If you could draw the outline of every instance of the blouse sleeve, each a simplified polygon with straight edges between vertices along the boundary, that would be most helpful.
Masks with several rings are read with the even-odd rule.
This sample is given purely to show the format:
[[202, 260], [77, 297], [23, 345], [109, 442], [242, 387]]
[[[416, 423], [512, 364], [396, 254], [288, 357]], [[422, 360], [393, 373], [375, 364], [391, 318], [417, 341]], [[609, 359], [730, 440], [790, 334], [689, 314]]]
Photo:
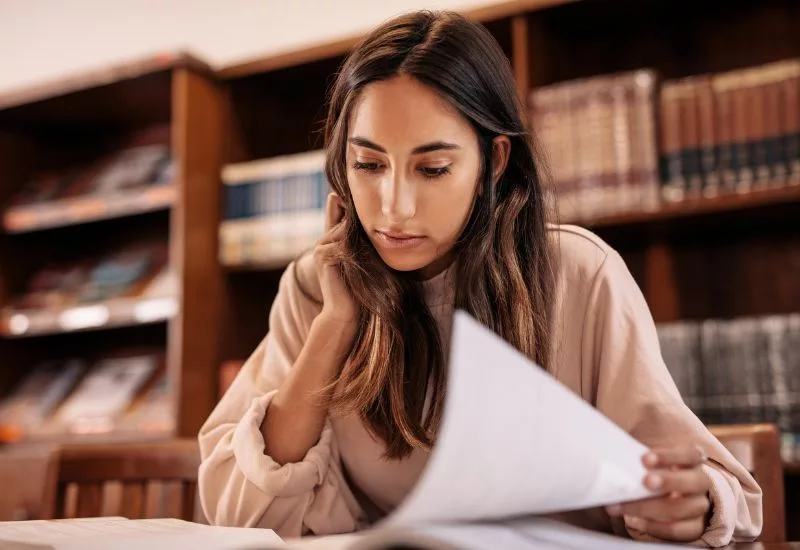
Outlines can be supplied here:
[[299, 462], [280, 465], [265, 453], [265, 441], [260, 427], [269, 405], [301, 350], [314, 315], [294, 276], [295, 263], [282, 276], [278, 292], [270, 313], [270, 331], [243, 366], [237, 377], [200, 430], [198, 438], [201, 456], [198, 485], [201, 504], [208, 521], [215, 525], [271, 528], [284, 538], [312, 533], [318, 535], [351, 532], [360, 527], [363, 513], [344, 479], [336, 441], [329, 422], [325, 425], [319, 440]]
[[[592, 364], [584, 366], [593, 376], [595, 406], [608, 417], [642, 443], [652, 448], [683, 443], [694, 443], [701, 447], [710, 459], [704, 469], [711, 482], [712, 515], [704, 535], [694, 544], [717, 547], [740, 541], [752, 541], [759, 535], [762, 527], [762, 492], [752, 476], [710, 432], [684, 403], [661, 355], [656, 327], [642, 293], [618, 253], [610, 249], [594, 279], [585, 320], [582, 356]], [[625, 524], [625, 529], [634, 539], [653, 539]]]

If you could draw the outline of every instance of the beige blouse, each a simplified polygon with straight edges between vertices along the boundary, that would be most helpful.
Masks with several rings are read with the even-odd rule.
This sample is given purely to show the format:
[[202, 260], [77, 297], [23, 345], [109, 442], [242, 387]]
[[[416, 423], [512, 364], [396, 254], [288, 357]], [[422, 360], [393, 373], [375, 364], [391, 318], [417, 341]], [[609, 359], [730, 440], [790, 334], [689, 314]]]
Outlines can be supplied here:
[[[201, 429], [199, 438], [202, 460], [199, 475], [200, 501], [210, 524], [272, 528], [281, 536], [319, 535], [357, 531], [393, 509], [408, 494], [425, 465], [428, 453], [418, 449], [405, 460], [383, 460], [383, 449], [357, 417], [329, 418], [319, 440], [301, 462], [279, 465], [264, 453], [265, 446], [260, 427], [270, 402], [302, 349], [312, 321], [322, 306], [309, 296], [321, 297], [311, 257], [307, 256], [290, 265], [283, 276], [270, 315], [270, 330]], [[653, 447], [690, 441], [701, 445], [712, 460], [704, 467], [712, 483], [713, 512], [709, 527], [698, 544], [721, 546], [733, 541], [752, 540], [760, 533], [762, 522], [761, 490], [754, 480], [684, 404], [661, 357], [656, 330], [646, 302], [620, 256], [597, 236], [576, 226], [551, 226], [550, 235], [557, 254], [557, 310], [553, 335], [555, 345], [552, 375], [644, 444]], [[454, 303], [452, 271], [447, 271], [425, 283], [426, 301], [438, 322], [443, 342], [448, 342]], [[562, 515], [567, 521], [589, 528], [644, 539], [649, 538], [599, 508]]]

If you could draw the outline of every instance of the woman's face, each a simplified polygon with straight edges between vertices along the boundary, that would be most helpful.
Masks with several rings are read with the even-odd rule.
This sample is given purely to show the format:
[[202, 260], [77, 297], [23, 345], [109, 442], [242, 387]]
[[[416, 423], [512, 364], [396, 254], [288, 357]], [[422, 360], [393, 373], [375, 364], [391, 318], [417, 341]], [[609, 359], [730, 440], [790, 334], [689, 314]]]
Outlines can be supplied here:
[[363, 89], [350, 118], [346, 159], [348, 180], [358, 217], [367, 235], [384, 262], [391, 268], [401, 271], [419, 271], [423, 277], [433, 276], [451, 263], [453, 248], [469, 217], [474, 202], [481, 167], [478, 137], [466, 119], [430, 88], [409, 76], [399, 76], [370, 84]]

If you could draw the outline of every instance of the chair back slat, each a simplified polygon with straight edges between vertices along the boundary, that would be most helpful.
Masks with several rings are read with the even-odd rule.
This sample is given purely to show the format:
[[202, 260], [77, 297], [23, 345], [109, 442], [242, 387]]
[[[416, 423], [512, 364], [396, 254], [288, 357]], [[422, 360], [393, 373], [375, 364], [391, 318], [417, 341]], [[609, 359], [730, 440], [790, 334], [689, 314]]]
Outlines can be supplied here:
[[77, 517], [97, 517], [102, 515], [103, 501], [103, 483], [97, 482], [90, 482], [78, 485], [77, 506], [76, 513]]
[[182, 497], [183, 505], [180, 517], [182, 519], [189, 520], [189, 518], [194, 518], [196, 511], [196, 506], [197, 482], [187, 482], [183, 484], [183, 499]]
[[763, 526], [761, 535], [758, 540], [762, 542], [786, 542], [786, 528], [783, 467], [780, 451], [780, 433], [776, 425], [770, 424], [743, 424], [741, 425], [731, 425], [709, 426], [710, 430], [741, 464], [751, 473], [762, 489], [763, 495]]
[[[119, 515], [132, 519], [143, 519], [155, 517], [177, 517], [193, 521], [195, 513], [195, 492], [197, 488], [197, 476], [200, 460], [196, 441], [187, 439], [170, 441], [128, 444], [104, 445], [84, 445], [61, 448], [59, 465], [58, 500], [55, 507], [58, 513], [57, 517], [86, 517], [106, 515]], [[75, 506], [69, 505], [69, 486], [77, 486], [77, 497]]]
[[121, 496], [121, 515], [130, 519], [142, 519], [145, 515], [145, 507], [147, 500], [147, 484], [143, 482], [127, 482], [123, 484]]

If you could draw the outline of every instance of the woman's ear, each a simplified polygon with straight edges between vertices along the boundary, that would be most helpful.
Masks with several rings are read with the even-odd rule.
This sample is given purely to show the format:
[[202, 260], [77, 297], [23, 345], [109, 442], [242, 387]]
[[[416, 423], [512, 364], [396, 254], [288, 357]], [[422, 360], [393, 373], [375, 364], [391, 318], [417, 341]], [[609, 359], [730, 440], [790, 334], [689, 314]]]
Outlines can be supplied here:
[[496, 185], [506, 169], [510, 153], [511, 144], [507, 135], [499, 135], [493, 139], [492, 156], [492, 181], [493, 185]]

